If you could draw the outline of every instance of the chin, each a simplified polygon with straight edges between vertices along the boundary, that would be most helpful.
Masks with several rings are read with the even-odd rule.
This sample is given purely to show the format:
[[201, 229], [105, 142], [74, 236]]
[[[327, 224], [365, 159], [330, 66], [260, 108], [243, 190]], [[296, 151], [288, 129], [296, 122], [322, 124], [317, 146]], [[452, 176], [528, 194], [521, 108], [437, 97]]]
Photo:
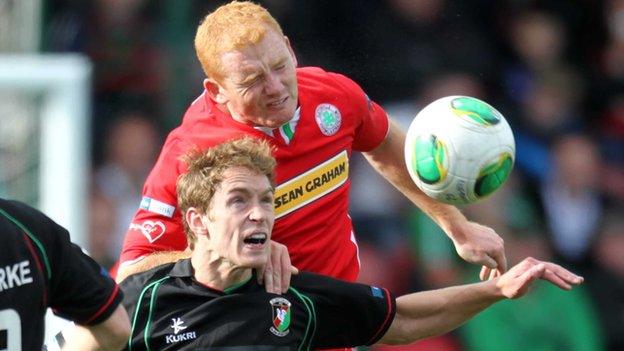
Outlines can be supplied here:
[[256, 258], [249, 257], [245, 258], [241, 258], [240, 262], [240, 266], [248, 268], [257, 269], [263, 268], [266, 264], [268, 260], [266, 259], [268, 258]]
[[292, 119], [292, 115], [277, 116], [273, 115], [274, 116], [268, 117], [265, 119], [265, 123], [261, 123], [263, 126], [271, 128], [277, 128], [288, 122]]

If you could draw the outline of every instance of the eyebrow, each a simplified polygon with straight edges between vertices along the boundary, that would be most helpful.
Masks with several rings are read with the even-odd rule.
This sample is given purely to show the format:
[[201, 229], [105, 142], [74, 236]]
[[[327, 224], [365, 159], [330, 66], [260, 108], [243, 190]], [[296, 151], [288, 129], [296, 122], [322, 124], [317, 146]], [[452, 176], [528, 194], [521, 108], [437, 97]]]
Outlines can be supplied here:
[[246, 76], [241, 80], [237, 82], [236, 83], [236, 84], [243, 85], [248, 84], [256, 80], [264, 74], [261, 72], [255, 72], [248, 75]]
[[[243, 85], [247, 84], [254, 81], [263, 75], [264, 75], [264, 72], [252, 71], [252, 72], [245, 76], [239, 81], [235, 82], [236, 84]], [[287, 61], [287, 57], [283, 57], [270, 64], [270, 67], [273, 68], [280, 65], [285, 64]]]
[[[240, 192], [240, 193], [251, 194], [252, 192], [247, 188], [242, 187], [238, 187], [229, 190], [228, 193], [229, 194]], [[269, 193], [274, 193], [275, 189], [272, 187], [270, 187], [268, 188], [262, 192], [263, 195]]]

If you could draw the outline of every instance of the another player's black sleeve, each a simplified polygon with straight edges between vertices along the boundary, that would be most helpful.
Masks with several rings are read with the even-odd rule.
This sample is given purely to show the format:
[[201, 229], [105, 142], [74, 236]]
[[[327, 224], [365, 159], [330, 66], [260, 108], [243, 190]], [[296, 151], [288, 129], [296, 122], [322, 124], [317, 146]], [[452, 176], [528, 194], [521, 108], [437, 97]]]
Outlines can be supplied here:
[[374, 344], [386, 333], [394, 318], [396, 311], [395, 297], [387, 289], [378, 287], [346, 282], [319, 275], [307, 273], [303, 273], [295, 278], [297, 286], [301, 286], [299, 292], [312, 300], [316, 316], [316, 330], [313, 339], [313, 348], [322, 348], [351, 347]]
[[121, 302], [123, 296], [117, 285], [103, 268], [87, 255], [76, 245], [71, 243], [68, 231], [42, 213], [24, 205], [13, 202], [17, 216], [35, 239], [35, 244], [41, 253], [43, 264], [48, 267], [48, 294], [47, 298], [49, 307], [58, 315], [84, 325], [94, 325], [106, 320], [114, 311]]
[[97, 324], [107, 319], [121, 302], [123, 297], [121, 292], [106, 270], [100, 266], [91, 258], [82, 252], [81, 248], [69, 241], [69, 235], [65, 229], [56, 224], [57, 237], [55, 252], [58, 258], [53, 266], [52, 278], [50, 289], [50, 305], [58, 315], [75, 321], [79, 324], [88, 325]]

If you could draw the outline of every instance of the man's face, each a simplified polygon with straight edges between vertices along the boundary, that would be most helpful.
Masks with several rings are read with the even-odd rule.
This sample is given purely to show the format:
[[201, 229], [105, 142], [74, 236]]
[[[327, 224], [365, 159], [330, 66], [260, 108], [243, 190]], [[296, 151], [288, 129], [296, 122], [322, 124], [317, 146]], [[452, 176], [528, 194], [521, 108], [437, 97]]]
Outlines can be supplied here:
[[204, 223], [207, 229], [211, 247], [218, 256], [237, 266], [253, 268], [261, 268], [267, 261], [270, 237], [274, 221], [273, 196], [273, 190], [266, 176], [255, 173], [244, 167], [234, 167], [224, 171], [223, 180], [214, 193], [207, 215], [204, 215]]
[[231, 51], [222, 55], [222, 65], [224, 77], [218, 87], [220, 96], [222, 100], [217, 102], [225, 105], [234, 119], [240, 122], [258, 126], [276, 128], [287, 122], [293, 117], [297, 104], [298, 95], [296, 73], [296, 59], [287, 39], [269, 29], [264, 37], [259, 43], [247, 46], [239, 50]]

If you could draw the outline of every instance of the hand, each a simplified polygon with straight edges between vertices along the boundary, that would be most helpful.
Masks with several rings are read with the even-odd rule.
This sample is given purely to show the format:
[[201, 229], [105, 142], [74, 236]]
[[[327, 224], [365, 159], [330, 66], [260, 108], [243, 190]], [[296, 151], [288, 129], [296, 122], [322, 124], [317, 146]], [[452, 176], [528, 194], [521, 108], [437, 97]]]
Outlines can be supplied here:
[[265, 285], [265, 290], [270, 293], [280, 294], [286, 292], [290, 286], [291, 274], [298, 274], [298, 269], [291, 265], [291, 262], [287, 247], [284, 245], [271, 240], [270, 243], [270, 256], [262, 272], [258, 272], [258, 282]]
[[501, 294], [505, 297], [512, 299], [518, 298], [524, 295], [535, 280], [540, 279], [546, 280], [564, 290], [570, 290], [573, 285], [578, 285], [583, 282], [583, 278], [554, 263], [542, 261], [529, 257], [509, 270], [509, 271], [498, 278], [496, 285], [500, 290]]
[[481, 280], [492, 279], [501, 275], [506, 271], [507, 265], [504, 249], [504, 241], [493, 229], [473, 222], [465, 221], [459, 228], [459, 233], [455, 232], [452, 238], [455, 248], [459, 256], [466, 261], [470, 263], [483, 265], [480, 274]]

